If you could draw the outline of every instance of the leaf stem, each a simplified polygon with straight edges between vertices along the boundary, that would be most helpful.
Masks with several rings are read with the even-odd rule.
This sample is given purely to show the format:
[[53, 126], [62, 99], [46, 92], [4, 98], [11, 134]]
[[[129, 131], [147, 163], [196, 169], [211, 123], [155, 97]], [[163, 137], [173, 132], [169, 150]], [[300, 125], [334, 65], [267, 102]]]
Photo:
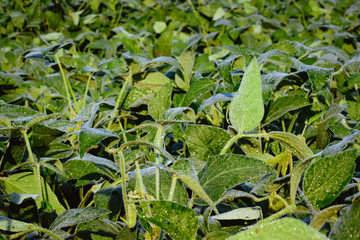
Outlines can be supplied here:
[[40, 199], [41, 203], [44, 201], [42, 189], [41, 179], [40, 172], [40, 164], [36, 162], [35, 162], [31, 148], [31, 147], [28, 136], [26, 132], [26, 130], [21, 130], [21, 132], [24, 138], [28, 152], [30, 159], [33, 165], [33, 172], [35, 177], [35, 181], [36, 189], [40, 196]]
[[[158, 129], [155, 138], [155, 145], [159, 147], [162, 147], [163, 143], [163, 133], [164, 127], [162, 126], [158, 126]], [[159, 200], [160, 198], [160, 169], [158, 168], [156, 168], [155, 182], [156, 186], [156, 200]], [[160, 151], [156, 150], [155, 149], [156, 156], [155, 160], [156, 164], [161, 164], [162, 162], [161, 155]]]
[[76, 99], [73, 91], [72, 90], [70, 83], [64, 72], [63, 68], [62, 67], [57, 53], [54, 55], [60, 70], [61, 75], [63, 79], [66, 91], [66, 93], [70, 110], [71, 111], [71, 115], [73, 115], [74, 111], [71, 105], [70, 92], [73, 98], [76, 110], [76, 113], [80, 112], [79, 111]]
[[173, 174], [172, 177], [172, 181], [169, 193], [168, 200], [169, 201], [173, 201], [173, 197], [175, 192], [176, 182], [177, 184], [177, 178], [176, 174]]

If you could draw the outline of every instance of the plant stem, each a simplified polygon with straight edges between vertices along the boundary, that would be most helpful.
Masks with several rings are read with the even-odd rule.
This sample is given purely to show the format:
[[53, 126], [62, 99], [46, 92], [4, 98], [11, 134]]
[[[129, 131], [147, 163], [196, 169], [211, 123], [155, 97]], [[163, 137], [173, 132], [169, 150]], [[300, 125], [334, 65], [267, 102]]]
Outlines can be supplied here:
[[40, 172], [40, 164], [36, 162], [35, 161], [32, 152], [31, 147], [28, 136], [25, 130], [22, 130], [21, 132], [24, 138], [28, 152], [30, 159], [33, 165], [33, 172], [35, 177], [35, 181], [36, 189], [40, 196], [40, 199], [41, 203], [44, 201], [42, 189], [41, 179]]
[[123, 200], [125, 208], [126, 217], [126, 221], [129, 222], [128, 207], [128, 203], [126, 187], [126, 178], [125, 163], [125, 159], [122, 152], [122, 148], [118, 153], [120, 158], [121, 166], [121, 174], [122, 180], [121, 178], [122, 186], [122, 190]]
[[74, 111], [72, 107], [71, 102], [69, 90], [69, 85], [66, 77], [62, 67], [58, 56], [57, 53], [54, 55], [60, 70], [61, 75], [63, 79], [66, 92], [68, 102], [70, 111], [71, 112], [71, 116], [75, 115], [74, 114]]
[[86, 104], [86, 100], [89, 88], [90, 82], [92, 75], [93, 74], [89, 74], [88, 80], [86, 85], [86, 89], [85, 90], [83, 103], [81, 109], [85, 107]]
[[174, 194], [177, 181], [177, 177], [176, 174], [173, 174], [172, 177], [172, 181], [169, 193], [168, 200], [168, 201], [172, 201], [173, 199]]
[[280, 211], [259, 222], [256, 225], [256, 226], [273, 221], [290, 211], [293, 211], [296, 207], [296, 205], [294, 204], [292, 204]]
[[235, 142], [239, 139], [244, 136], [245, 135], [243, 135], [240, 133], [236, 135], [229, 140], [223, 148], [221, 152], [220, 151], [220, 155], [221, 155], [225, 154], [228, 150], [234, 143]]
[[[132, 73], [131, 70], [125, 81], [120, 91], [116, 104], [114, 108], [114, 113], [117, 110], [120, 104], [121, 99], [122, 99], [125, 92], [127, 86], [131, 80], [132, 78]], [[113, 120], [110, 120], [108, 127], [108, 130], [110, 130], [113, 122]]]
[[[155, 145], [159, 147], [162, 147], [163, 143], [163, 133], [164, 127], [162, 126], [158, 126], [158, 129], [155, 138]], [[156, 186], [156, 200], [159, 200], [160, 198], [160, 169], [158, 168], [156, 168], [155, 182]], [[156, 150], [155, 149], [156, 156], [155, 160], [156, 164], [161, 164], [162, 162], [161, 155], [160, 151]]]

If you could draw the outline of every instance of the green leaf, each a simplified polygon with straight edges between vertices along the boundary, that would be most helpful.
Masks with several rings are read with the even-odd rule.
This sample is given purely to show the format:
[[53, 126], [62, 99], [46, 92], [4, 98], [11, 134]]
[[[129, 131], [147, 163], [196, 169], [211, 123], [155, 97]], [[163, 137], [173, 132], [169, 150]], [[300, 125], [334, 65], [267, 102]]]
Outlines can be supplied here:
[[260, 219], [262, 216], [261, 208], [259, 207], [243, 207], [245, 208], [240, 208], [236, 209], [217, 215], [216, 215], [211, 218], [218, 220], [253, 220]]
[[201, 110], [208, 106], [209, 106], [222, 101], [231, 101], [234, 97], [236, 93], [221, 93], [213, 96], [208, 99], [207, 99], [202, 102], [199, 110]]
[[37, 114], [39, 113], [29, 108], [21, 106], [9, 104], [0, 104], [0, 118], [7, 118], [12, 119], [29, 117]]
[[270, 240], [274, 239], [289, 240], [294, 240], [292, 239], [301, 240], [327, 240], [326, 236], [308, 226], [303, 222], [299, 220], [292, 218], [283, 218], [269, 223], [265, 223], [259, 226], [255, 226], [247, 230], [238, 233], [226, 239], [229, 240], [251, 240], [255, 239]]
[[207, 163], [202, 170], [198, 173], [199, 180], [204, 189], [213, 201], [216, 202], [224, 193], [226, 191], [232, 187], [244, 182], [251, 182], [255, 183], [259, 180], [265, 175], [276, 171], [274, 168], [263, 161], [258, 159], [253, 158], [242, 155], [232, 154], [225, 154], [223, 155], [217, 155], [210, 157]]
[[173, 30], [167, 30], [163, 32], [156, 42], [153, 48], [153, 53], [155, 57], [165, 56], [170, 57], [172, 53], [172, 48], [173, 34]]
[[277, 49], [287, 53], [292, 56], [296, 56], [299, 57], [303, 55], [308, 51], [311, 50], [311, 49], [307, 47], [300, 43], [293, 41], [285, 41], [277, 43], [276, 43], [268, 47], [266, 50], [267, 51], [274, 49]]
[[76, 226], [75, 235], [81, 239], [91, 239], [93, 240], [98, 239], [103, 240], [110, 239], [108, 240], [117, 239], [133, 239], [131, 238], [119, 238], [120, 233], [121, 231], [115, 222], [102, 218], [100, 219], [94, 219], [89, 221], [85, 221], [81, 223], [80, 223]]
[[165, 83], [161, 88], [159, 92], [155, 93], [148, 104], [148, 110], [150, 115], [155, 119], [162, 119], [162, 115], [164, 111], [168, 110], [171, 106], [172, 87], [172, 83]]
[[8, 218], [4, 216], [0, 216], [0, 230], [4, 231], [13, 232], [20, 232], [28, 230], [32, 228], [34, 226], [31, 224], [23, 222]]
[[351, 96], [350, 94], [346, 94], [346, 104], [348, 108], [348, 113], [347, 117], [353, 120], [358, 121], [360, 118], [360, 97], [358, 96]]
[[195, 100], [201, 96], [203, 94], [209, 92], [213, 89], [214, 81], [213, 79], [207, 78], [202, 78], [195, 81], [191, 81], [190, 87], [188, 91], [187, 91], [183, 100], [180, 106], [185, 107], [189, 106], [191, 102]]
[[164, 84], [169, 83], [170, 83], [170, 79], [160, 72], [154, 72], [146, 71], [148, 72], [143, 72], [133, 75], [133, 81], [135, 86], [142, 89], [149, 89], [153, 91], [158, 92]]
[[92, 207], [88, 207], [84, 209], [73, 209], [67, 210], [57, 217], [53, 222], [49, 228], [50, 230], [54, 230], [59, 229], [65, 227], [72, 226], [80, 223], [89, 221], [110, 213], [110, 210], [101, 208]]
[[168, 233], [172, 239], [177, 239], [182, 240], [189, 239], [194, 239], [197, 231], [199, 222], [197, 214], [191, 209], [182, 205], [173, 202], [165, 201], [150, 201], [146, 202], [149, 206], [151, 211], [152, 216], [148, 216], [138, 208], [138, 216], [143, 219], [159, 227]]
[[352, 178], [355, 168], [356, 150], [350, 150], [348, 151], [342, 152], [333, 156], [321, 158], [312, 164], [307, 170], [304, 176], [303, 183], [303, 188], [305, 196], [307, 197], [310, 203], [318, 207], [324, 207], [328, 205], [336, 199], [344, 188], [350, 181]]
[[199, 159], [206, 162], [209, 157], [220, 153], [222, 149], [225, 145], [230, 139], [230, 134], [223, 129], [217, 127], [205, 125], [187, 125], [185, 133], [186, 143], [188, 147], [190, 154], [195, 158]]
[[103, 129], [83, 127], [80, 131], [79, 136], [80, 147], [79, 148], [80, 156], [83, 157], [85, 153], [85, 152], [89, 150], [95, 146], [101, 141], [109, 137], [112, 141], [113, 140], [117, 138], [119, 139], [118, 135], [111, 131]]
[[42, 124], [35, 124], [32, 128], [32, 139], [31, 137], [32, 143], [32, 147], [42, 147], [47, 146], [55, 139], [63, 134], [64, 134], [64, 132], [57, 129], [48, 127]]
[[275, 132], [270, 132], [265, 134], [265, 136], [269, 137], [274, 139], [286, 147], [300, 159], [305, 159], [313, 155], [313, 153], [311, 150], [301, 138], [291, 133], [285, 132], [279, 132], [273, 131]]
[[317, 92], [323, 87], [327, 80], [329, 80], [333, 72], [333, 69], [331, 68], [325, 68], [314, 66], [304, 65], [299, 68], [302, 70], [306, 70], [307, 73], [312, 84], [312, 90], [315, 92]]
[[325, 223], [329, 221], [334, 222], [337, 220], [338, 216], [338, 211], [347, 205], [344, 204], [338, 204], [340, 205], [336, 205], [328, 207], [323, 210], [316, 215], [311, 222], [309, 226], [310, 226], [319, 231], [323, 226]]
[[[155, 176], [156, 174], [156, 167], [148, 167], [140, 171], [142, 178], [144, 187], [147, 193], [155, 198], [156, 194], [156, 188], [155, 190], [156, 182]], [[172, 177], [169, 173], [164, 170], [160, 169], [160, 199], [168, 199], [172, 181]], [[179, 182], [177, 182], [175, 187], [176, 191], [173, 197], [173, 201], [183, 205], [187, 204], [188, 196], [186, 191], [183, 185]], [[136, 187], [136, 172], [130, 172], [129, 175], [128, 192], [137, 190]]]
[[349, 206], [346, 207], [341, 211], [339, 219], [337, 220], [332, 229], [330, 234], [330, 238], [333, 240], [354, 239], [352, 240], [360, 239], [360, 220], [359, 222], [360, 216], [360, 198], [359, 198]]
[[104, 216], [105, 218], [109, 219], [114, 222], [116, 222], [120, 214], [121, 210], [124, 210], [123, 204], [122, 189], [120, 186], [109, 186], [111, 187], [106, 187], [99, 190], [95, 193], [94, 198], [94, 202], [96, 207], [101, 208], [108, 209], [111, 211], [108, 215]]
[[215, 205], [208, 195], [207, 194], [201, 185], [198, 179], [193, 163], [191, 162], [187, 159], [181, 159], [177, 161], [176, 161], [172, 168], [176, 173], [175, 173], [178, 178], [199, 197], [202, 199], [214, 209], [216, 209]]
[[240, 132], [252, 130], [254, 128], [259, 124], [263, 117], [264, 113], [264, 108], [262, 98], [261, 79], [259, 67], [256, 58], [254, 58], [249, 65], [244, 75], [239, 89], [237, 93], [234, 97], [230, 104], [229, 111], [229, 116], [231, 124]]
[[[0, 180], [4, 183], [4, 188], [7, 193], [11, 193], [15, 192], [21, 194], [41, 194], [37, 191], [37, 187], [34, 183], [35, 177], [33, 173], [25, 172], [14, 174], [6, 178], [1, 178]], [[43, 182], [43, 187], [46, 192], [46, 199], [50, 204], [57, 214], [60, 214], [66, 210], [60, 203], [57, 197], [54, 193], [50, 187], [45, 181], [41, 180]], [[36, 198], [36, 203], [39, 209], [41, 206], [41, 202], [40, 198]], [[45, 188], [44, 186], [45, 182]]]
[[290, 111], [294, 110], [310, 105], [308, 98], [306, 98], [302, 95], [292, 95], [290, 96], [286, 96], [277, 98], [276, 100], [271, 102], [269, 108], [268, 113], [264, 121], [263, 125], [266, 125], [277, 119], [282, 116], [286, 113]]
[[83, 185], [96, 179], [102, 176], [106, 176], [111, 179], [116, 179], [115, 173], [120, 170], [117, 165], [113, 162], [109, 160], [100, 157], [92, 156], [91, 154], [87, 154], [81, 159], [76, 157], [65, 162], [64, 167], [64, 171], [67, 176], [71, 179], [77, 179], [77, 186]]

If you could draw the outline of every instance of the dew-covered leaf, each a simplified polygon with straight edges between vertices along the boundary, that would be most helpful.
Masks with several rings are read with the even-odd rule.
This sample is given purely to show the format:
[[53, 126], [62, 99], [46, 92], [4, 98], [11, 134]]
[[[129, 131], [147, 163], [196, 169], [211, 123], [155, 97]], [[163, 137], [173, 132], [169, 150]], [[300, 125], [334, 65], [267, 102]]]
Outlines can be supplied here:
[[216, 215], [211, 218], [218, 220], [240, 220], [238, 219], [245, 220], [253, 220], [260, 219], [262, 216], [261, 208], [259, 207], [243, 207], [245, 208], [240, 208], [236, 209], [217, 215]]
[[3, 103], [1, 104], [0, 105], [0, 117], [3, 118], [13, 119], [17, 118], [21, 118], [30, 117], [35, 115], [39, 113], [38, 112], [26, 107], [10, 104]]
[[[142, 178], [144, 187], [147, 193], [155, 198], [156, 194], [156, 188], [155, 190], [156, 182], [155, 178], [156, 172], [156, 167], [149, 167], [140, 171]], [[160, 199], [167, 200], [169, 195], [170, 189], [171, 187], [172, 177], [169, 173], [164, 170], [160, 169]], [[186, 191], [183, 185], [178, 181], [175, 188], [176, 190], [173, 197], [173, 201], [182, 204], [187, 204], [188, 196]], [[128, 191], [133, 191], [137, 190], [136, 187], [136, 172], [130, 172], [129, 175]]]
[[255, 158], [249, 157], [243, 155], [233, 154], [225, 154], [223, 155], [216, 155], [209, 158], [206, 165], [204, 167], [198, 174], [199, 180], [204, 189], [213, 201], [216, 202], [228, 189], [246, 181], [255, 183], [259, 180], [265, 175], [276, 171], [274, 168], [263, 161]]
[[292, 95], [290, 96], [286, 96], [277, 98], [276, 100], [271, 102], [269, 108], [268, 113], [264, 121], [264, 125], [266, 125], [277, 119], [282, 116], [286, 113], [290, 111], [294, 110], [310, 105], [308, 98], [306, 98], [302, 95]]
[[[21, 194], [39, 194], [41, 193], [37, 190], [37, 186], [38, 185], [34, 184], [35, 178], [34, 174], [29, 172], [24, 172], [15, 174], [0, 179], [3, 183], [5, 191], [9, 194], [15, 192]], [[48, 184], [41, 180], [44, 184], [42, 185], [45, 190], [46, 188], [46, 193], [47, 193], [45, 198], [50, 204], [57, 214], [60, 214], [66, 210], [61, 204], [56, 196]], [[40, 198], [37, 198], [36, 201], [38, 208], [40, 208], [42, 203]]]
[[201, 110], [208, 106], [212, 105], [219, 102], [226, 101], [231, 101], [234, 97], [237, 94], [235, 93], [221, 93], [213, 96], [208, 99], [204, 100], [201, 104], [200, 109]]
[[295, 56], [299, 57], [303, 55], [308, 51], [311, 50], [309, 47], [307, 47], [300, 43], [293, 41], [289, 41], [287, 40], [282, 42], [276, 43], [270, 46], [266, 49], [268, 51], [273, 49], [277, 49], [287, 53], [291, 56]]
[[180, 106], [186, 107], [190, 105], [190, 103], [196, 99], [203, 94], [209, 92], [213, 89], [214, 81], [213, 79], [207, 78], [202, 78], [191, 82], [189, 90], [187, 91], [183, 100]]
[[229, 111], [229, 118], [232, 125], [240, 132], [252, 130], [254, 128], [259, 124], [263, 117], [264, 113], [264, 107], [262, 99], [261, 77], [259, 67], [256, 58], [254, 58], [248, 67], [244, 75], [239, 89], [237, 93], [234, 97], [230, 104]]
[[171, 83], [166, 83], [161, 87], [160, 91], [155, 93], [148, 104], [148, 110], [150, 115], [155, 119], [160, 119], [162, 118], [162, 114], [171, 107], [172, 85]]
[[305, 196], [307, 197], [310, 203], [317, 207], [324, 207], [328, 205], [336, 199], [344, 188], [350, 181], [354, 172], [355, 168], [356, 150], [350, 150], [348, 151], [342, 152], [330, 157], [323, 157], [318, 160], [311, 165], [307, 170], [304, 176], [303, 183], [303, 188]]
[[360, 220], [359, 222], [360, 216], [360, 198], [359, 198], [349, 206], [345, 207], [340, 213], [340, 217], [339, 218], [335, 223], [331, 231], [330, 235], [330, 239], [335, 240], [351, 239], [353, 240], [360, 239]]
[[171, 30], [167, 30], [163, 32], [162, 31], [161, 35], [156, 42], [153, 48], [153, 53], [155, 57], [165, 56], [170, 57], [172, 52], [173, 33], [173, 31]]
[[50, 230], [54, 230], [59, 229], [65, 227], [72, 226], [80, 223], [89, 221], [110, 213], [110, 210], [102, 208], [90, 207], [88, 207], [84, 209], [71, 209], [67, 210], [58, 216], [53, 222], [49, 228]]
[[94, 200], [95, 206], [99, 208], [103, 208], [107, 209], [111, 211], [108, 215], [104, 216], [106, 218], [111, 220], [112, 221], [116, 222], [119, 216], [121, 211], [124, 211], [122, 192], [122, 186], [121, 188], [119, 184], [118, 186], [112, 186], [103, 188], [97, 191], [94, 195]]
[[149, 89], [158, 92], [164, 84], [169, 83], [170, 83], [170, 79], [160, 72], [152, 72], [148, 71], [150, 72], [143, 72], [133, 75], [133, 81], [135, 86], [142, 89]]
[[265, 134], [266, 136], [274, 139], [283, 145], [287, 148], [299, 158], [301, 159], [305, 159], [313, 155], [313, 153], [311, 150], [301, 138], [291, 133], [285, 132], [278, 132], [274, 131]]
[[0, 216], [0, 230], [10, 232], [20, 232], [28, 230], [32, 228], [33, 226], [33, 225], [28, 223], [12, 219], [8, 218], [4, 216]]
[[343, 204], [338, 204], [340, 205], [336, 205], [328, 207], [323, 210], [316, 215], [311, 222], [309, 226], [310, 226], [319, 231], [323, 226], [326, 222], [334, 222], [337, 220], [338, 216], [338, 211], [347, 205]]
[[274, 239], [291, 240], [295, 239], [300, 240], [327, 240], [327, 237], [321, 233], [310, 227], [300, 220], [293, 218], [283, 218], [267, 223], [265, 223], [259, 226], [255, 226], [247, 230], [238, 233], [226, 239], [229, 240], [247, 240], [260, 239], [269, 240]]
[[199, 159], [206, 162], [209, 157], [220, 153], [222, 149], [225, 145], [230, 139], [230, 134], [223, 129], [217, 127], [205, 125], [188, 125], [185, 132], [186, 143], [189, 149], [190, 154], [195, 158]]
[[174, 202], [164, 201], [150, 201], [146, 202], [149, 205], [152, 216], [148, 216], [143, 212], [141, 208], [138, 208], [138, 216], [143, 219], [159, 227], [169, 234], [173, 239], [185, 240], [186, 239], [194, 239], [197, 231], [199, 222], [197, 214], [191, 209], [187, 207]]
[[95, 146], [101, 141], [107, 138], [114, 140], [117, 138], [119, 138], [117, 134], [111, 131], [103, 129], [93, 128], [84, 127], [80, 129], [79, 138], [80, 146], [79, 148], [80, 156], [83, 157], [85, 153], [85, 152], [89, 150]]

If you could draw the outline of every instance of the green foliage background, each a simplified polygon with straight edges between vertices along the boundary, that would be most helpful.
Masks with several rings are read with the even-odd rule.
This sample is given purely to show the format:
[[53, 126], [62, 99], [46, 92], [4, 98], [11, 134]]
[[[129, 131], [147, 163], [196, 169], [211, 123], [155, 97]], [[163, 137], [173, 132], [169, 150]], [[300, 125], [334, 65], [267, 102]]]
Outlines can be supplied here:
[[277, 1], [249, 0], [199, 1], [111, 0], [58, 1], [54, 0], [15, 1], [1, 0], [0, 7], [0, 239], [42, 238], [69, 239], [255, 239], [360, 239], [359, 157], [360, 111], [359, 82], [360, 7], [357, 1], [315, 0], [289, 0]]

